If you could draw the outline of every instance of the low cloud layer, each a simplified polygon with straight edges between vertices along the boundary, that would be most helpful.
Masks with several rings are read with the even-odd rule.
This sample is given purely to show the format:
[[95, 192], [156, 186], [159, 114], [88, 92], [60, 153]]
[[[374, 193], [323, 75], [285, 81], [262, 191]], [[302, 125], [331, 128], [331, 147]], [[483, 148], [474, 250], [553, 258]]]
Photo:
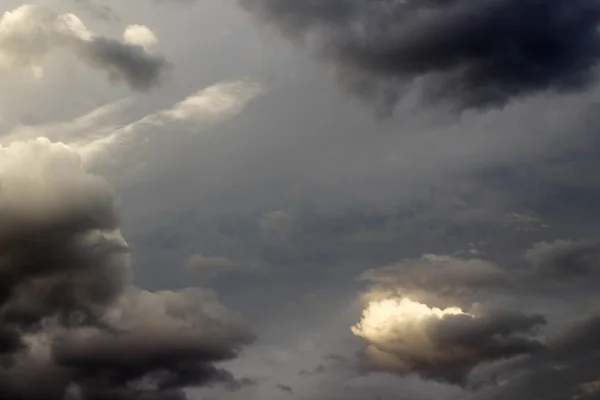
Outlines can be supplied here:
[[75, 14], [57, 14], [46, 8], [35, 5], [24, 5], [16, 9], [4, 13], [0, 20], [0, 72], [20, 71], [26, 68], [35, 68], [38, 75], [41, 73], [40, 64], [47, 55], [58, 49], [66, 49], [88, 66], [92, 68], [104, 71], [112, 82], [124, 83], [134, 90], [141, 91], [149, 89], [159, 84], [168, 67], [168, 62], [163, 57], [149, 53], [145, 49], [145, 43], [125, 41], [94, 35]]
[[197, 288], [174, 291], [150, 292], [131, 286], [132, 273], [128, 246], [120, 233], [114, 195], [104, 179], [82, 170], [80, 156], [68, 146], [40, 139], [0, 147], [0, 397], [11, 400], [61, 400], [67, 398], [86, 400], [117, 399], [185, 399], [183, 388], [219, 384], [231, 389], [238, 389], [244, 383], [214, 364], [236, 358], [241, 348], [254, 340], [254, 335], [239, 316], [225, 308], [211, 291]]
[[279, 29], [285, 36], [308, 43], [323, 58], [335, 65], [340, 83], [352, 93], [378, 102], [381, 106], [389, 108], [409, 90], [406, 84], [418, 82], [426, 101], [450, 100], [462, 107], [478, 107], [505, 103], [512, 98], [539, 92], [581, 90], [595, 78], [595, 70], [600, 54], [600, 38], [597, 28], [600, 18], [600, 5], [594, 0], [521, 1], [517, 0], [455, 0], [449, 1], [391, 0], [387, 1], [343, 0], [309, 1], [281, 0], [239, 0], [243, 7]]

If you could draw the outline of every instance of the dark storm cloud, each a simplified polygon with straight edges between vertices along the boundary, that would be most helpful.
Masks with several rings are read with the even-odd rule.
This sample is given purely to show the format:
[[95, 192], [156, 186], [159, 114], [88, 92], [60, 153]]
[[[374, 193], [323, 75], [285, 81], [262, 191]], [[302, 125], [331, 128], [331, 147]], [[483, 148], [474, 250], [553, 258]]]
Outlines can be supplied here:
[[236, 358], [242, 347], [254, 341], [254, 335], [238, 315], [225, 308], [212, 291], [196, 288], [173, 291], [150, 292], [131, 287], [131, 270], [127, 244], [120, 234], [114, 196], [104, 179], [83, 171], [79, 155], [67, 146], [40, 139], [29, 142], [19, 142], [0, 149], [0, 398], [10, 400], [115, 400], [181, 400], [186, 398], [183, 388], [219, 384], [235, 391], [249, 382], [238, 380], [227, 371], [217, 367], [215, 363]]
[[559, 0], [537, 1], [502, 0], [407, 0], [349, 0], [300, 1], [294, 0], [239, 0], [243, 7], [279, 29], [287, 36], [316, 46], [319, 55], [336, 65], [340, 82], [353, 92], [391, 106], [406, 90], [405, 84], [419, 78], [426, 78], [424, 89], [427, 100], [453, 99], [463, 106], [480, 106], [505, 103], [512, 98], [537, 92], [584, 89], [594, 78], [594, 69], [600, 55], [600, 39], [597, 28], [600, 17], [600, 7], [596, 0]]

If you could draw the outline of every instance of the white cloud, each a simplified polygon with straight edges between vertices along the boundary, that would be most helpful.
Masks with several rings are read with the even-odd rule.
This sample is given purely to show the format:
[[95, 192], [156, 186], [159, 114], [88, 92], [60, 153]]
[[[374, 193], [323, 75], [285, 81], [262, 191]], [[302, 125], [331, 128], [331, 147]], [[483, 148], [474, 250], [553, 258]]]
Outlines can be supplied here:
[[147, 27], [143, 25], [128, 25], [125, 30], [123, 36], [124, 43], [141, 46], [148, 52], [152, 51], [158, 42], [158, 40], [154, 33]]
[[406, 348], [416, 350], [431, 347], [431, 343], [428, 342], [426, 329], [428, 324], [433, 320], [438, 320], [447, 315], [469, 315], [457, 307], [450, 307], [443, 309], [428, 306], [411, 300], [407, 298], [397, 299], [391, 298], [382, 300], [370, 302], [364, 311], [361, 321], [351, 329], [354, 334], [375, 343], [383, 343], [391, 341], [396, 341], [403, 344]]

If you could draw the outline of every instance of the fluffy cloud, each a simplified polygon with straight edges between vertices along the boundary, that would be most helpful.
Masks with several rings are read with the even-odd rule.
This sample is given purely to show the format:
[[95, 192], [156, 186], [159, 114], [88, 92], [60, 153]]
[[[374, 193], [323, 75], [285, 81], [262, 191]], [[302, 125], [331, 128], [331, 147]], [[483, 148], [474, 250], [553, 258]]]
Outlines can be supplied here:
[[239, 316], [225, 308], [211, 291], [195, 288], [173, 291], [149, 292], [131, 286], [131, 270], [128, 246], [120, 234], [114, 196], [104, 179], [84, 171], [79, 154], [67, 146], [44, 139], [14, 143], [0, 150], [0, 397], [12, 400], [60, 400], [71, 397], [87, 400], [114, 399], [183, 399], [185, 387], [220, 384], [234, 390], [242, 385], [229, 373], [214, 364], [235, 358], [242, 347], [254, 340], [254, 335]]
[[[134, 90], [145, 90], [157, 85], [168, 67], [167, 61], [162, 57], [148, 53], [144, 46], [148, 45], [149, 36], [147, 30], [142, 37], [140, 28], [136, 28], [134, 36], [130, 28], [126, 38], [126, 42], [95, 35], [88, 29], [78, 17], [72, 14], [57, 14], [46, 8], [34, 5], [24, 5], [16, 9], [4, 13], [0, 20], [0, 72], [20, 71], [25, 67], [35, 67], [42, 62], [44, 57], [54, 50], [61, 48], [66, 48], [87, 65], [95, 69], [105, 71], [111, 81], [125, 83]], [[132, 37], [135, 37], [136, 43], [131, 43]]]
[[457, 0], [447, 1], [391, 0], [387, 1], [345, 0], [310, 1], [278, 0], [240, 0], [241, 6], [275, 26], [287, 36], [307, 42], [318, 51], [319, 56], [333, 63], [337, 70], [340, 82], [353, 93], [390, 106], [406, 91], [406, 83], [419, 79], [426, 100], [435, 101], [451, 99], [461, 106], [477, 106], [505, 103], [511, 98], [535, 92], [577, 90], [585, 87], [595, 74], [594, 70], [600, 55], [600, 38], [596, 27], [600, 21], [600, 7], [596, 1], [572, 0], [525, 2], [517, 0]]
[[542, 344], [532, 336], [536, 329], [545, 323], [544, 318], [538, 315], [527, 316], [519, 313], [495, 312], [479, 316], [467, 313], [456, 307], [443, 309], [433, 308], [406, 298], [391, 298], [383, 300], [370, 302], [364, 312], [362, 321], [351, 329], [354, 334], [366, 340], [368, 345], [362, 356], [363, 369], [390, 372], [404, 375], [414, 373], [430, 378], [456, 383], [465, 383], [467, 375], [474, 367], [483, 362], [510, 357], [521, 354], [530, 354], [542, 348]]
[[137, 46], [141, 46], [147, 51], [151, 51], [156, 44], [157, 44], [158, 40], [152, 31], [148, 27], [141, 25], [128, 25], [125, 30], [123, 36], [124, 43], [131, 45]]
[[104, 180], [81, 171], [79, 157], [65, 146], [41, 139], [27, 143], [19, 143], [0, 149], [0, 227], [0, 305], [0, 319], [22, 325], [37, 323], [44, 317], [60, 313], [65, 317], [75, 312], [89, 313], [112, 302], [129, 280], [129, 266], [126, 243], [118, 232], [118, 221], [112, 193]]

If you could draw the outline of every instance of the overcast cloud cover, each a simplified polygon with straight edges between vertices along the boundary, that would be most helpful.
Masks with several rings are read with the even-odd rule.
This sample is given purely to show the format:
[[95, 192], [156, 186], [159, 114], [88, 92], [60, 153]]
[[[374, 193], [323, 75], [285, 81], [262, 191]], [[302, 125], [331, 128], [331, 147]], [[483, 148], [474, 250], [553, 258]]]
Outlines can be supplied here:
[[262, 400], [266, 399], [341, 400], [600, 400], [600, 267], [598, 115], [600, 47], [600, 3], [595, 0], [178, 0], [5, 0], [0, 8], [0, 398], [11, 400]]

